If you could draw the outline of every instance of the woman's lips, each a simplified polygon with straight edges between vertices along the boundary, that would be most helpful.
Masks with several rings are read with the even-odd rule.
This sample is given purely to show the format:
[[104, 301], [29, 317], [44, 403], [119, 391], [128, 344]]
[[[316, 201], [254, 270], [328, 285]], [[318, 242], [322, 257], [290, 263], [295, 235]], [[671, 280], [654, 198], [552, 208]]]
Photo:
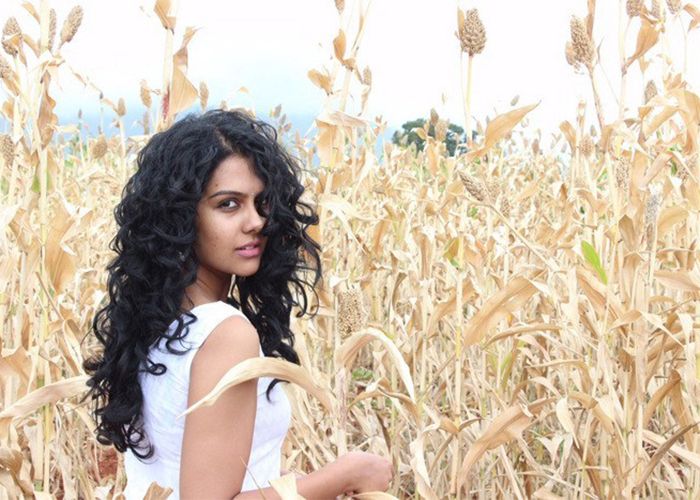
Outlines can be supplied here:
[[237, 254], [243, 257], [250, 258], [259, 256], [263, 252], [260, 244], [253, 245], [236, 249]]

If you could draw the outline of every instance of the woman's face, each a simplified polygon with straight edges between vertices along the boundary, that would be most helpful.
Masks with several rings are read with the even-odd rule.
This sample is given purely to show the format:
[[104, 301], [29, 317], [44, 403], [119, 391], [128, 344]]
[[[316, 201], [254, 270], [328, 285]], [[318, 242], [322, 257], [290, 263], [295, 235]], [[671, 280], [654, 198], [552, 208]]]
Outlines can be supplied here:
[[197, 206], [197, 238], [194, 247], [199, 263], [198, 277], [207, 280], [212, 279], [224, 279], [227, 287], [232, 275], [243, 276], [252, 276], [259, 268], [267, 239], [260, 234], [266, 220], [256, 210], [255, 200], [264, 188], [264, 184], [255, 174], [249, 159], [238, 155], [231, 155], [221, 162], [214, 172]]

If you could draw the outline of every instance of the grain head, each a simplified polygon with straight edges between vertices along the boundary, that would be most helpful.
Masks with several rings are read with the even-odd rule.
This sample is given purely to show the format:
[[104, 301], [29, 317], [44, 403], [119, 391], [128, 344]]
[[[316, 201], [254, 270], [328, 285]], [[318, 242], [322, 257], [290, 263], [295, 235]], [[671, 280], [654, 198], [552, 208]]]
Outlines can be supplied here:
[[669, 12], [673, 15], [675, 15], [681, 10], [682, 6], [681, 0], [666, 0], [667, 5]]
[[51, 8], [49, 12], [49, 24], [48, 45], [49, 51], [53, 50], [54, 41], [55, 41], [57, 26], [57, 15], [55, 9]]
[[617, 185], [619, 189], [620, 189], [624, 196], [627, 196], [629, 190], [630, 172], [630, 160], [624, 157], [617, 159], [614, 163], [614, 167]]
[[573, 15], [570, 22], [570, 27], [571, 39], [574, 52], [574, 57], [576, 61], [586, 66], [589, 70], [592, 69], [595, 51], [593, 43], [588, 34], [585, 23], [579, 18]]
[[650, 185], [645, 208], [644, 223], [647, 239], [647, 244], [648, 248], [651, 246], [655, 231], [661, 202], [661, 188], [657, 185]]
[[458, 34], [462, 51], [472, 56], [482, 52], [485, 46], [486, 40], [486, 35], [485, 28], [479, 17], [477, 9], [470, 9], [465, 12], [465, 20], [463, 25]]
[[372, 73], [369, 67], [365, 67], [362, 74], [362, 81], [365, 85], [370, 86], [372, 85]]
[[12, 74], [12, 70], [7, 60], [1, 55], [0, 56], [0, 80], [3, 80], [10, 77]]
[[342, 14], [342, 13], [344, 10], [345, 5], [345, 1], [343, 0], [335, 0], [335, 5], [338, 12]]
[[105, 156], [108, 150], [108, 144], [104, 135], [101, 134], [95, 141], [92, 146], [92, 151], [91, 151], [93, 159], [100, 159]]
[[435, 127], [435, 136], [438, 141], [443, 142], [447, 135], [448, 128], [448, 124], [446, 120], [439, 119]]
[[651, 14], [654, 18], [658, 19], [662, 19], [661, 5], [659, 0], [651, 0]]
[[486, 189], [487, 195], [489, 200], [496, 201], [499, 197], [499, 193], [501, 192], [500, 183], [497, 179], [490, 179], [486, 184]]
[[572, 66], [576, 70], [578, 70], [580, 66], [576, 58], [574, 50], [571, 41], [567, 41], [565, 47], [565, 55], [567, 63]]
[[338, 330], [341, 336], [345, 337], [363, 328], [366, 319], [363, 304], [362, 295], [360, 291], [357, 287], [353, 287], [345, 291], [338, 292], [338, 311], [337, 315], [338, 321]]
[[74, 37], [78, 30], [82, 21], [83, 15], [83, 10], [81, 6], [77, 5], [71, 9], [62, 27], [61, 34], [61, 40], [60, 45], [70, 42]]
[[150, 109], [152, 102], [151, 92], [145, 80], [141, 80], [140, 85], [140, 97], [141, 101], [145, 107]]
[[583, 137], [579, 146], [581, 154], [585, 157], [589, 157], [593, 154], [595, 147], [594, 143], [590, 135], [586, 134]]
[[6, 166], [10, 166], [12, 165], [15, 153], [15, 147], [13, 142], [9, 134], [0, 134], [0, 155], [3, 159]]
[[[21, 29], [15, 17], [9, 17], [4, 26], [2, 33], [2, 45], [4, 50], [8, 55], [13, 56], [18, 54], [18, 47], [21, 46], [22, 40], [22, 34]], [[7, 39], [15, 37], [16, 35], [19, 39], [13, 42]]]
[[646, 84], [644, 93], [645, 103], [648, 103], [651, 99], [657, 95], [658, 95], [658, 90], [653, 80], [651, 80]]
[[466, 174], [462, 172], [459, 172], [459, 176], [465, 188], [473, 197], [479, 201], [484, 202], [487, 200], [487, 192], [485, 187], [481, 181]]
[[507, 196], [502, 196], [500, 204], [501, 202], [500, 210], [503, 216], [507, 217], [510, 215], [511, 211], [511, 202], [509, 197]]
[[640, 16], [643, 0], [627, 0], [626, 5], [626, 10], [627, 14], [630, 18]]
[[204, 81], [201, 81], [199, 87], [199, 93], [200, 103], [202, 110], [206, 110], [208, 102], [209, 96], [209, 92], [208, 87]]
[[121, 117], [125, 116], [126, 112], [127, 112], [124, 99], [123, 98], [119, 98], [116, 110], [117, 116]]

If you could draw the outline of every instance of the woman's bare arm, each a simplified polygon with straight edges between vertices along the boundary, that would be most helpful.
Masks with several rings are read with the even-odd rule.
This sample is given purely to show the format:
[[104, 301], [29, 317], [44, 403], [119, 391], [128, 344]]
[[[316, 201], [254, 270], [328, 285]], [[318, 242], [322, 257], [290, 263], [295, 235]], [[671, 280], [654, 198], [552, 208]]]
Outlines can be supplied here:
[[[186, 416], [180, 468], [180, 495], [182, 499], [207, 498], [233, 498], [241, 489], [251, 449], [257, 402], [257, 378], [230, 388], [221, 395], [213, 405], [202, 407]], [[255, 329], [246, 319], [239, 316], [233, 316], [226, 319], [213, 330], [195, 355], [191, 366], [188, 406], [205, 396], [228, 370], [245, 359], [259, 357], [259, 340]]]
[[[271, 487], [243, 492], [241, 490], [251, 449], [257, 402], [257, 379], [228, 388], [213, 405], [202, 407], [186, 416], [180, 468], [180, 498], [184, 500], [201, 498], [246, 500], [264, 498], [268, 500], [281, 498]], [[188, 407], [210, 392], [223, 375], [231, 368], [245, 359], [259, 357], [259, 342], [257, 332], [246, 319], [234, 316], [225, 320], [213, 330], [194, 357], [191, 368]], [[323, 467], [296, 480], [298, 493], [308, 499], [335, 499], [338, 495], [355, 490], [362, 491], [385, 491], [391, 478], [391, 464], [387, 459], [370, 453], [352, 452]]]
[[[351, 486], [344, 461], [339, 460], [329, 464], [322, 468], [296, 479], [297, 491], [299, 495], [311, 500], [334, 500], [340, 495], [351, 490]], [[257, 490], [252, 490], [240, 493], [234, 497], [237, 500], [257, 500], [261, 499], [270, 500], [281, 500], [281, 498], [272, 487], [268, 487]]]

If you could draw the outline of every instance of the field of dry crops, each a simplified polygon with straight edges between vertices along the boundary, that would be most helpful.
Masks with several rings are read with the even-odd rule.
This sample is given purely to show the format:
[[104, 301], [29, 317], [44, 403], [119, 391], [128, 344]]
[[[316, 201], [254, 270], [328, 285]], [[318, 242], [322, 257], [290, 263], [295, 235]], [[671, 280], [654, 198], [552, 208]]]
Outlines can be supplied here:
[[[450, 157], [442, 141], [448, 123], [434, 112], [419, 135], [425, 139], [425, 149], [384, 144], [378, 156], [376, 142], [386, 126], [362, 115], [372, 84], [371, 71], [357, 66], [363, 23], [334, 39], [335, 68], [310, 70], [309, 76], [328, 96], [313, 136], [295, 135], [279, 110], [272, 116], [292, 150], [307, 166], [304, 182], [322, 217], [313, 235], [322, 243], [325, 279], [316, 318], [293, 321], [303, 372], [289, 372], [294, 419], [283, 453], [287, 470], [310, 471], [352, 448], [390, 455], [397, 472], [390, 493], [396, 498], [697, 498], [700, 494], [700, 306], [700, 167], [698, 162], [700, 97], [664, 57], [664, 39], [673, 29], [694, 30], [700, 23], [700, 9], [692, 3], [624, 0], [630, 40], [619, 39], [623, 55], [619, 110], [601, 109], [595, 33], [595, 0], [572, 2], [588, 16], [571, 20], [571, 39], [561, 51], [581, 78], [589, 79], [596, 117], [585, 116], [583, 103], [549, 140], [524, 125], [533, 105], [512, 108], [488, 119], [470, 117], [472, 63], [488, 41], [477, 11], [459, 12], [457, 30], [463, 54], [465, 126], [480, 131], [466, 153]], [[0, 498], [113, 498], [123, 489], [125, 478], [116, 452], [96, 444], [88, 406], [77, 403], [86, 379], [80, 363], [93, 347], [81, 342], [99, 305], [105, 300], [105, 267], [111, 256], [108, 245], [115, 228], [111, 212], [134, 165], [134, 156], [153, 130], [164, 127], [197, 100], [206, 108], [208, 92], [187, 80], [187, 34], [175, 29], [167, 0], [155, 2], [168, 49], [162, 88], [142, 88], [144, 135], [86, 138], [78, 123], [58, 130], [52, 77], [63, 62], [61, 49], [78, 31], [83, 13], [78, 7], [59, 21], [47, 2], [23, 4], [34, 19], [21, 27], [12, 17], [4, 25], [0, 71], [4, 133], [1, 137], [0, 278]], [[625, 73], [641, 68], [645, 77], [645, 102], [626, 102]], [[126, 105], [104, 99], [122, 132]], [[336, 1], [342, 21], [367, 12]], [[293, 481], [277, 483], [286, 498], [296, 498]], [[354, 91], [361, 110], [345, 106]], [[254, 374], [268, 373], [274, 366], [263, 363]], [[247, 375], [232, 371], [229, 384]]]

